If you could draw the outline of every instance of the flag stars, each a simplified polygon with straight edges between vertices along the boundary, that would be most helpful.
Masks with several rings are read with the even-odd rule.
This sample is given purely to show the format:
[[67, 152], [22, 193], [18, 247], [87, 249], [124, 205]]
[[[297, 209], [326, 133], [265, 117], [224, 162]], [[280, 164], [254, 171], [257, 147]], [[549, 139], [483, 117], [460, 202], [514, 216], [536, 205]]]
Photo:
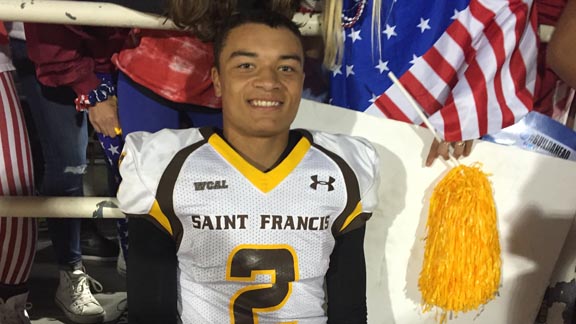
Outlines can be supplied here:
[[358, 40], [362, 40], [362, 39], [360, 35], [360, 30], [356, 31], [352, 28], [350, 34], [347, 36], [352, 39], [352, 43], [356, 43], [354, 42]]
[[455, 20], [459, 17], [457, 16], [461, 13], [456, 9], [454, 9], [454, 13], [452, 17], [450, 18], [453, 20]]
[[119, 155], [119, 150], [118, 152], [119, 146], [110, 145], [110, 147], [106, 150], [110, 151], [113, 156], [115, 155]]
[[340, 74], [341, 76], [342, 72], [341, 69], [342, 65], [337, 65], [333, 66], [331, 70], [333, 74], [333, 77], [335, 77], [335, 76]]
[[382, 61], [380, 58], [379, 63], [379, 64], [374, 67], [379, 70], [380, 74], [381, 74], [385, 71], [389, 71], [388, 65], [389, 61]]
[[412, 59], [409, 63], [413, 65], [415, 64], [420, 57], [415, 55], [415, 54], [412, 55]]
[[354, 65], [346, 65], [346, 77], [350, 76], [351, 75], [355, 75], [354, 70], [353, 72]]
[[420, 18], [420, 23], [416, 26], [419, 28], [420, 28], [421, 33], [424, 33], [425, 30], [431, 29], [430, 24], [429, 26], [430, 19], [426, 19]]
[[386, 24], [386, 26], [385, 30], [381, 33], [386, 34], [387, 38], [388, 39], [389, 39], [394, 36], [397, 36], [397, 33], [395, 31], [396, 26], [391, 26], [388, 24]]
[[377, 97], [373, 92], [371, 95], [371, 97], [373, 98], [369, 99], [369, 102], [373, 104], [378, 99], [378, 95]]

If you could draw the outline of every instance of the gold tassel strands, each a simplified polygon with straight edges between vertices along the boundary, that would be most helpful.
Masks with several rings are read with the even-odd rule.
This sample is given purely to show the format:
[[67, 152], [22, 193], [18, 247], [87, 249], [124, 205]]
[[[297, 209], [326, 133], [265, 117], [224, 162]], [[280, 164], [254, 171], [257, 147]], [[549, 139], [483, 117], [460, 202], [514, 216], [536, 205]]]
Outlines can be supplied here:
[[450, 170], [434, 189], [430, 202], [427, 224], [427, 233], [423, 265], [419, 280], [419, 288], [421, 292], [425, 312], [436, 307], [439, 312], [438, 322], [445, 323], [449, 315], [477, 309], [495, 297], [500, 283], [501, 267], [500, 247], [498, 233], [496, 211], [490, 182], [480, 168], [479, 163], [471, 166], [459, 165]]

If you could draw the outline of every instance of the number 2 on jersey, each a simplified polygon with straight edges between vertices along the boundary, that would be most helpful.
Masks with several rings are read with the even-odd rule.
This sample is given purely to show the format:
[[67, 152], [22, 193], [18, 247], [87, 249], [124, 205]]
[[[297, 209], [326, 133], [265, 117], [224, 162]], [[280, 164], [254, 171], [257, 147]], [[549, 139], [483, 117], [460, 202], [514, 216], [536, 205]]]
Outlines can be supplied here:
[[287, 301], [292, 292], [292, 282], [298, 280], [298, 262], [296, 254], [293, 248], [287, 245], [239, 245], [229, 255], [227, 264], [226, 281], [254, 282], [257, 275], [270, 275], [271, 283], [259, 283], [247, 286], [237, 291], [231, 298], [229, 308], [231, 324], [258, 324], [258, 313], [275, 311], [281, 308]]

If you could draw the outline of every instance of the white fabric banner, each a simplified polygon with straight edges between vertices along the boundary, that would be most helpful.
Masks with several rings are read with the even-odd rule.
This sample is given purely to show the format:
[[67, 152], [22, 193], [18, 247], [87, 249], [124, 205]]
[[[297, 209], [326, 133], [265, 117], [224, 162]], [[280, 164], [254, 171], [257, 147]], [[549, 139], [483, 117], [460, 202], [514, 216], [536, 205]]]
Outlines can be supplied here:
[[[423, 162], [432, 138], [428, 130], [412, 125], [305, 100], [304, 99], [293, 127], [315, 129], [364, 137], [372, 141], [380, 154], [381, 164], [380, 206], [368, 224], [365, 244], [368, 276], [368, 315], [370, 324], [436, 324], [434, 312], [422, 313], [420, 304], [421, 298], [417, 285], [423, 258], [428, 199], [435, 185], [452, 166], [438, 160], [431, 168], [424, 167]], [[502, 286], [497, 297], [485, 306], [482, 311], [460, 314], [448, 323], [502, 324], [522, 324], [533, 323], [576, 212], [576, 163], [486, 142], [476, 142], [471, 156], [461, 161], [466, 164], [481, 162], [485, 172], [490, 173], [498, 214], [503, 265], [502, 272]]]

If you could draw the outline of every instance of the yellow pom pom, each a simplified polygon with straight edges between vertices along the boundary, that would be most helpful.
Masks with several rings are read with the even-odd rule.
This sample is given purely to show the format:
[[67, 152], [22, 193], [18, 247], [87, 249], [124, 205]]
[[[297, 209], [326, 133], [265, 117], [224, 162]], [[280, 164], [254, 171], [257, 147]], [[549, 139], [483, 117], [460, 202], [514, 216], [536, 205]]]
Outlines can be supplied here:
[[495, 297], [500, 283], [501, 269], [500, 247], [495, 206], [491, 186], [486, 174], [481, 171], [477, 164], [472, 166], [459, 165], [451, 170], [438, 184], [434, 189], [430, 202], [427, 224], [427, 233], [423, 266], [419, 280], [419, 288], [421, 292], [425, 312], [437, 307], [440, 314], [438, 321], [445, 324], [448, 314], [475, 310]]

